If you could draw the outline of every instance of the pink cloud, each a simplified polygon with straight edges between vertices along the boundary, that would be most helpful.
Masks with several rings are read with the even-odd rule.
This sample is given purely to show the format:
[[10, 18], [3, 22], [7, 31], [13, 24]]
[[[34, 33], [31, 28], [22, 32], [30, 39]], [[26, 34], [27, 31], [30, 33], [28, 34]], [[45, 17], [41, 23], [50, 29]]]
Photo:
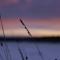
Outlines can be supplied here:
[[20, 1], [18, 0], [7, 0], [4, 2], [9, 3], [18, 3]]
[[18, 0], [1, 0], [3, 1], [0, 0], [0, 6], [4, 6], [14, 4], [16, 4], [20, 1]]
[[26, 1], [29, 7], [30, 6], [31, 8], [32, 4], [32, 0], [26, 0]]
[[20, 0], [0, 0], [0, 7], [3, 6], [8, 6], [12, 4], [12, 5], [16, 4], [14, 5], [18, 4], [22, 6], [22, 3], [25, 3], [24, 7], [27, 6], [31, 6], [32, 0], [24, 0], [26, 1], [22, 0], [24, 1]]
[[32, 0], [26, 0], [26, 2], [30, 4], [31, 2], [32, 4]]

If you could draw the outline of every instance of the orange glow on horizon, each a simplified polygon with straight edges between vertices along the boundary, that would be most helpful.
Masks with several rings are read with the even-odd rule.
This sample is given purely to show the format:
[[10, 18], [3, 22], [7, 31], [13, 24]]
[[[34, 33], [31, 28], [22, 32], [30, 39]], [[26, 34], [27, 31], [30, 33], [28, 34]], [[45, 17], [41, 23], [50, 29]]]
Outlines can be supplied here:
[[[36, 20], [23, 20], [27, 27], [31, 33], [33, 37], [37, 37], [48, 36], [60, 36], [60, 23], [59, 19], [57, 20], [58, 19], [53, 20], [55, 19], [49, 20], [43, 20], [40, 19]], [[24, 36], [22, 37], [27, 36], [29, 37], [29, 36], [27, 32], [24, 28], [24, 26], [18, 21], [20, 20], [14, 19], [2, 19], [3, 23], [4, 30], [5, 34], [5, 36], [9, 36], [14, 37], [12, 36], [17, 37], [15, 36], [20, 37]], [[0, 25], [0, 36], [3, 36], [3, 33], [1, 27], [1, 23]], [[42, 28], [42, 26], [43, 26], [43, 27]]]

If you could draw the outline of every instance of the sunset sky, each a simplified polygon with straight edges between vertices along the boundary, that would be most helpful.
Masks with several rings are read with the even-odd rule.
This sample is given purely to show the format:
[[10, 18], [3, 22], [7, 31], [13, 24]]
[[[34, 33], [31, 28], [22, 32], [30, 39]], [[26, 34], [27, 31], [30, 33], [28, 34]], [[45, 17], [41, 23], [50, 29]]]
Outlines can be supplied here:
[[[5, 31], [5, 35], [8, 36], [30, 36], [28, 34], [22, 25], [18, 20], [17, 17], [19, 16], [24, 22], [33, 36], [60, 36], [60, 1], [58, 0], [0, 0], [0, 14], [2, 17], [4, 27]], [[3, 35], [1, 28], [1, 23], [0, 26], [0, 35]]]
[[[35, 19], [37, 20], [33, 19], [29, 19], [31, 20], [26, 19], [22, 19], [25, 24], [30, 32], [33, 38], [34, 37], [38, 37], [51, 36], [60, 36], [60, 19], [50, 19], [52, 20], [46, 19]], [[27, 31], [21, 23], [18, 18], [7, 18], [9, 19], [5, 18], [4, 19], [2, 18], [3, 25], [4, 29], [5, 36], [14, 37], [25, 37], [23, 36], [27, 37], [28, 36], [29, 38], [29, 33], [28, 35]], [[2, 28], [1, 27], [1, 22], [0, 24], [0, 36], [3, 36]]]
[[28, 18], [39, 18], [52, 17], [60, 17], [60, 0], [0, 0], [0, 11], [2, 15], [2, 17], [8, 17], [6, 18], [10, 17], [14, 17], [19, 16], [23, 18], [25, 17]]

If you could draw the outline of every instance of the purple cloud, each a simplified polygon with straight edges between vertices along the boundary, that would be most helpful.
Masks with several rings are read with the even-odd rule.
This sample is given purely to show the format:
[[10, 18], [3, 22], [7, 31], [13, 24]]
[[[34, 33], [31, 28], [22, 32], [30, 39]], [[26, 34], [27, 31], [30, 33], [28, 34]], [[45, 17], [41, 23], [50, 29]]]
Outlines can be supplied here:
[[7, 6], [12, 4], [16, 4], [20, 1], [18, 0], [0, 0], [0, 7], [3, 6]]
[[35, 16], [33, 17], [40, 16], [38, 17], [43, 16], [56, 16], [54, 15], [59, 16], [60, 16], [60, 0], [0, 0], [0, 7], [4, 6], [3, 7], [3, 9], [0, 8], [2, 11], [2, 13], [9, 16], [9, 15], [13, 15], [14, 17], [14, 15], [27, 16], [33, 16], [31, 17]]
[[32, 1], [33, 0], [0, 0], [0, 6], [5, 6], [13, 4], [17, 5], [18, 4], [23, 5], [21, 4], [26, 4], [30, 5]]

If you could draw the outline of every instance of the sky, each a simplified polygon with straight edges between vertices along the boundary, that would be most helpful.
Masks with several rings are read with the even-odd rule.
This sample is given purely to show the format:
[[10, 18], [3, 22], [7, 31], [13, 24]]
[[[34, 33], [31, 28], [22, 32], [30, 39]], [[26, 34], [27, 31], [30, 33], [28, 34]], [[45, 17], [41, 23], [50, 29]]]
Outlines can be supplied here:
[[[49, 19], [51, 20], [45, 19], [47, 20], [43, 19], [35, 19], [37, 20], [33, 19], [35, 20], [31, 19], [33, 20], [23, 19], [24, 24], [25, 24], [32, 36], [33, 37], [44, 37], [51, 36], [49, 37], [54, 36], [60, 36], [60, 19]], [[7, 18], [9, 19], [5, 18], [3, 19], [2, 20], [4, 31], [4, 33], [6, 37], [30, 37], [27, 31], [24, 27], [19, 20], [20, 19], [14, 18], [9, 18], [11, 19]], [[1, 25], [1, 22], [0, 24], [0, 36], [4, 36], [3, 33]]]
[[14, 17], [18, 16], [28, 18], [39, 18], [52, 17], [60, 17], [60, 0], [0, 0], [0, 10], [2, 17], [8, 17], [6, 18], [10, 17]]
[[[56, 35], [60, 36], [60, 0], [0, 0], [0, 13], [2, 17], [4, 29], [5, 31], [5, 33], [8, 37], [9, 33], [12, 37], [12, 35], [15, 36], [13, 35], [21, 36], [19, 35], [24, 36], [22, 35], [27, 36], [29, 35], [27, 33], [25, 29], [24, 31], [24, 26], [22, 29], [18, 29], [22, 27], [23, 26], [19, 26], [23, 24], [20, 24], [20, 23], [16, 21], [18, 16], [22, 19], [30, 31], [33, 36], [43, 36], [44, 34], [44, 36], [48, 35], [46, 36], [51, 35], [51, 36], [54, 35], [55, 36]], [[1, 32], [0, 33], [3, 35], [1, 28], [1, 24], [0, 26], [0, 30]], [[7, 22], [6, 20], [7, 18]]]

